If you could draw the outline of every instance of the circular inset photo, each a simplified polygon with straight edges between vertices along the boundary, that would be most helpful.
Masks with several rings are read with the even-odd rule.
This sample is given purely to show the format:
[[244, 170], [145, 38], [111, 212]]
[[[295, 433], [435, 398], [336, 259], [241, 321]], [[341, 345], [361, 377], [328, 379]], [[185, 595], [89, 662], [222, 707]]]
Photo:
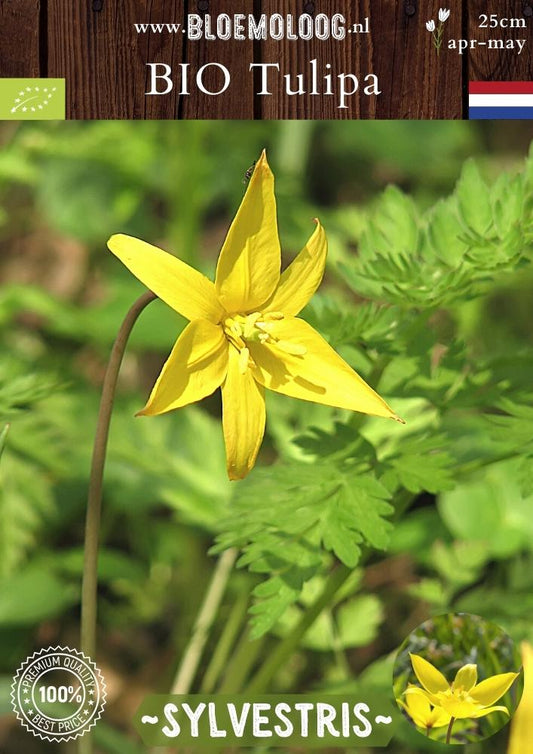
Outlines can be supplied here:
[[405, 717], [421, 734], [442, 743], [462, 745], [479, 741], [492, 736], [508, 722], [519, 704], [523, 687], [520, 653], [509, 636], [498, 626], [478, 616], [467, 614], [446, 614], [427, 620], [410, 634], [400, 648], [394, 665], [393, 678], [395, 698]]

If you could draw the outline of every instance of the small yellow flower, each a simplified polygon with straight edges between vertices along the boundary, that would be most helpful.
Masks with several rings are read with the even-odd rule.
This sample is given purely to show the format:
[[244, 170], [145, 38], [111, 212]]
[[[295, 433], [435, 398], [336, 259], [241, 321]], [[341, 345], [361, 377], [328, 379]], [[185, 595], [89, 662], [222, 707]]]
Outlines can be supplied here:
[[129, 270], [160, 298], [190, 321], [178, 339], [140, 415], [157, 415], [200, 400], [222, 387], [223, 425], [229, 479], [243, 479], [253, 466], [264, 434], [265, 422], [264, 388], [297, 398], [401, 421], [377, 393], [367, 385], [309, 324], [296, 316], [307, 303], [320, 284], [324, 271], [327, 248], [325, 232], [317, 219], [315, 230], [305, 247], [284, 272], [280, 273], [281, 258], [274, 191], [274, 179], [264, 151], [255, 168], [239, 210], [230, 227], [218, 259], [215, 283], [170, 254], [138, 239], [120, 234], [111, 237], [107, 245]]
[[512, 722], [511, 731], [507, 750], [507, 754], [524, 754], [529, 751], [533, 740], [533, 646], [527, 642], [523, 642], [521, 646], [521, 650], [524, 673], [524, 686], [522, 698], [514, 716]]
[[[421, 728], [428, 732], [432, 729], [442, 727], [449, 725], [451, 719], [451, 715], [439, 707], [433, 707], [424, 695], [416, 693], [411, 693], [406, 696], [405, 701], [398, 699], [396, 701], [407, 713], [417, 727]], [[409, 685], [408, 690], [417, 687]]]
[[422, 696], [431, 704], [442, 709], [455, 719], [472, 718], [479, 718], [496, 711], [510, 713], [505, 706], [493, 706], [495, 702], [507, 692], [519, 674], [514, 672], [494, 675], [477, 684], [477, 666], [473, 664], [467, 664], [461, 667], [457, 672], [453, 682], [449, 683], [441, 672], [421, 656], [414, 654], [410, 654], [411, 661], [415, 674], [423, 688], [411, 686], [403, 693], [407, 696]]

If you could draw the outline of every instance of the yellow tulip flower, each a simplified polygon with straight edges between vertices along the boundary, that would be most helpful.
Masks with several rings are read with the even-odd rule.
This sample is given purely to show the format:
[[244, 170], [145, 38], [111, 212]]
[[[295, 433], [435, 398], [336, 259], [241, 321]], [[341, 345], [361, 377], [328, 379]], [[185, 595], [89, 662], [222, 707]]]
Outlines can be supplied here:
[[505, 706], [493, 706], [495, 702], [507, 692], [519, 674], [513, 672], [494, 675], [477, 684], [477, 664], [466, 664], [458, 670], [452, 683], [449, 683], [441, 672], [421, 656], [414, 654], [410, 654], [411, 662], [416, 676], [423, 688], [413, 686], [405, 690], [405, 695], [417, 695], [422, 696], [430, 703], [448, 713], [453, 719], [478, 718], [488, 715], [493, 712], [499, 711], [510, 714]]
[[[396, 701], [407, 713], [417, 727], [424, 729], [428, 734], [434, 728], [443, 727], [449, 725], [451, 719], [451, 715], [439, 707], [432, 706], [426, 697], [420, 694], [410, 694], [406, 696], [405, 701], [398, 699]], [[417, 687], [409, 685], [408, 689]]]
[[156, 382], [142, 415], [157, 415], [203, 399], [221, 386], [223, 405], [223, 429], [226, 447], [228, 476], [232, 479], [243, 479], [253, 466], [264, 434], [265, 422], [264, 388], [297, 398], [401, 421], [378, 394], [368, 386], [310, 325], [296, 316], [307, 303], [320, 284], [323, 275], [327, 250], [326, 234], [317, 219], [314, 232], [306, 245], [284, 272], [280, 272], [281, 258], [274, 191], [274, 179], [264, 152], [256, 165], [239, 209], [230, 227], [218, 259], [215, 282], [170, 254], [138, 239], [121, 234], [112, 236], [108, 243], [109, 248], [133, 274], [160, 298], [190, 321], [178, 339]]
[[521, 650], [524, 673], [524, 686], [522, 698], [514, 716], [512, 722], [511, 731], [507, 750], [507, 754], [524, 754], [530, 749], [533, 738], [533, 646], [527, 642], [523, 642], [521, 646]]

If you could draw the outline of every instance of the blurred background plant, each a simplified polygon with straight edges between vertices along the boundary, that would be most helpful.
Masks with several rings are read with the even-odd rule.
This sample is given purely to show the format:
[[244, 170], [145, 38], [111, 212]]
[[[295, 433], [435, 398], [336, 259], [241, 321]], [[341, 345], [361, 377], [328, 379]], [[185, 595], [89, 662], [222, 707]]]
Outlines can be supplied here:
[[[135, 327], [121, 374], [106, 472], [100, 572], [98, 660], [108, 684], [108, 711], [94, 732], [99, 752], [144, 752], [128, 722], [146, 693], [169, 690], [216, 562], [208, 548], [235, 546], [243, 553], [215, 619], [193, 690], [356, 691], [362, 681], [390, 692], [394, 653], [407, 634], [426, 617], [449, 610], [475, 612], [502, 625], [517, 640], [533, 640], [532, 407], [532, 250], [533, 160], [527, 158], [529, 129], [522, 124], [447, 122], [183, 122], [5, 123], [0, 125], [0, 458], [0, 668], [0, 745], [7, 754], [56, 750], [29, 736], [10, 715], [9, 691], [13, 672], [34, 648], [61, 643], [77, 647], [84, 514], [90, 454], [101, 383], [110, 346], [126, 310], [144, 289], [105, 249], [111, 233], [126, 232], [166, 248], [210, 275], [226, 230], [243, 193], [243, 175], [265, 145], [275, 174], [282, 244], [287, 260], [302, 246], [319, 214], [330, 240], [329, 271], [317, 297], [304, 314], [408, 422], [406, 427], [269, 395], [268, 434], [258, 466], [244, 483], [226, 481], [218, 397], [158, 419], [134, 419], [184, 322], [159, 300], [151, 304]], [[389, 749], [394, 754], [435, 750], [405, 723]], [[468, 750], [498, 754], [506, 748], [507, 729]]]

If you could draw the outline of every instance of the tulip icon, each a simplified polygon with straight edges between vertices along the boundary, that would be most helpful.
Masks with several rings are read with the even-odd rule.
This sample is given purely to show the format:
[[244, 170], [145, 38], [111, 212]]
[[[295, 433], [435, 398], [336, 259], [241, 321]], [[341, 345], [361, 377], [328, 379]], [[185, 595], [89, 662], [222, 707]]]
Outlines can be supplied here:
[[443, 8], [439, 8], [438, 13], [438, 27], [433, 19], [426, 21], [426, 29], [432, 34], [434, 45], [438, 55], [442, 44], [443, 28], [444, 24], [450, 16], [450, 9]]

